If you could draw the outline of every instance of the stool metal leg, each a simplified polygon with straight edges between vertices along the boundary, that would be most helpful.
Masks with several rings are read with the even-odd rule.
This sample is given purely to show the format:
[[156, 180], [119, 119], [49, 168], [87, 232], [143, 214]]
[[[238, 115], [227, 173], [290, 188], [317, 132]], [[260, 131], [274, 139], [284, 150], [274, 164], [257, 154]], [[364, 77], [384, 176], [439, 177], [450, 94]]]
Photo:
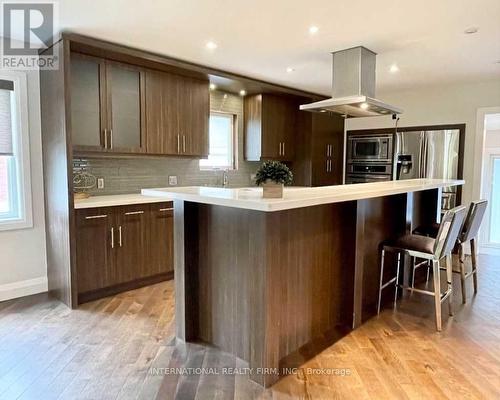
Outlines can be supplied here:
[[394, 307], [396, 307], [396, 305], [398, 293], [399, 278], [401, 263], [401, 252], [398, 252], [397, 259], [397, 269], [396, 273], [395, 290], [394, 303]]
[[463, 260], [464, 253], [463, 244], [460, 244], [459, 249], [459, 265], [460, 275], [461, 285], [462, 299], [462, 303], [465, 304], [466, 302], [466, 284], [465, 286], [466, 280], [465, 266], [464, 259]]
[[378, 299], [377, 314], [380, 314], [381, 301], [381, 297], [383, 282], [384, 269], [385, 249], [382, 249], [381, 254], [381, 258], [380, 277], [379, 290]]
[[440, 269], [438, 260], [432, 260], [433, 268], [434, 293], [435, 305], [435, 309], [436, 327], [437, 331], [441, 331], [442, 327], [441, 318], [441, 300], [440, 277]]
[[414, 288], [415, 279], [416, 265], [416, 257], [411, 256], [413, 257], [411, 257], [412, 270], [413, 268], [412, 274], [412, 278], [411, 287]]
[[453, 299], [452, 278], [452, 256], [450, 253], [446, 258], [446, 266], [447, 288], [447, 292], [449, 293], [448, 297], [449, 315], [452, 316], [453, 314]]
[[477, 281], [477, 255], [476, 240], [474, 237], [470, 242], [471, 249], [472, 265], [472, 271], [474, 288], [474, 292], [476, 295], [478, 286]]

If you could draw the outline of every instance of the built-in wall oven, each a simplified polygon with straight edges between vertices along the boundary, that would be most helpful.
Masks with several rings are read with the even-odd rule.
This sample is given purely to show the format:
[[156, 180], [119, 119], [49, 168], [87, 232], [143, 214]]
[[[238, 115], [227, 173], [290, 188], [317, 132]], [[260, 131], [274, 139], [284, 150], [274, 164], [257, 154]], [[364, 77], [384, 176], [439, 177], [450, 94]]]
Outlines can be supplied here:
[[393, 135], [389, 134], [385, 135], [368, 135], [348, 134], [348, 142], [347, 151], [348, 149], [347, 160], [348, 163], [370, 162], [387, 163], [392, 163], [393, 153]]
[[388, 134], [374, 135], [363, 133], [349, 132], [347, 137], [348, 143], [347, 142], [346, 173], [345, 184], [387, 181], [392, 180], [393, 176], [393, 134]]

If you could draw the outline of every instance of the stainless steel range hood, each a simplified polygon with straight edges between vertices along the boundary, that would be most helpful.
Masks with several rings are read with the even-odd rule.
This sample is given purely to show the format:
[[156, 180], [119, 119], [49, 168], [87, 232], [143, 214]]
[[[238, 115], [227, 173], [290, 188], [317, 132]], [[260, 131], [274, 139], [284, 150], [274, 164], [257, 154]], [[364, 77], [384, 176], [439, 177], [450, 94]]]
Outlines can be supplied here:
[[333, 90], [333, 97], [329, 99], [307, 104], [301, 105], [300, 110], [319, 112], [332, 112], [344, 115], [347, 118], [400, 114], [404, 111], [399, 108], [385, 103], [375, 98], [376, 62], [376, 55], [377, 54], [361, 46], [353, 48], [339, 51], [333, 53], [333, 78], [332, 82]]

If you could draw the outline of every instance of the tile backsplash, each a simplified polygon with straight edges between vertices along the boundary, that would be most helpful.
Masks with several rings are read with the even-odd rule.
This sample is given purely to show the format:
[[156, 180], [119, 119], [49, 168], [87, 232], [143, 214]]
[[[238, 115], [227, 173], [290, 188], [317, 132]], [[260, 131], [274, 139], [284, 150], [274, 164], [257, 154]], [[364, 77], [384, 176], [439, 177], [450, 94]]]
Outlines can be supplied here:
[[[104, 179], [104, 188], [99, 190], [95, 187], [87, 191], [94, 195], [122, 194], [140, 192], [141, 188], [162, 187], [169, 186], [167, 177], [177, 175], [177, 186], [185, 186], [222, 185], [222, 171], [212, 171], [200, 170], [198, 159], [191, 159], [175, 157], [164, 157], [160, 158], [142, 157], [119, 158], [103, 157], [82, 157], [73, 159], [74, 173], [83, 170], [97, 177]], [[252, 186], [251, 176], [261, 163], [244, 161], [243, 150], [243, 100], [239, 95], [228, 94], [218, 91], [212, 91], [210, 100], [211, 110], [235, 113], [237, 120], [237, 169], [228, 171], [229, 186]]]

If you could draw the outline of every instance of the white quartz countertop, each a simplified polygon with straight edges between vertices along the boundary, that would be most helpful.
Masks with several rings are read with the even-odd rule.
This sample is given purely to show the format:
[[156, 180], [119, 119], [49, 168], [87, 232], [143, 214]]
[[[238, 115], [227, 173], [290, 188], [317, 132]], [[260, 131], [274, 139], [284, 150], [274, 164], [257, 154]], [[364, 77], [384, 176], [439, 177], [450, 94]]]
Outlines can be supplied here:
[[123, 194], [121, 195], [114, 195], [92, 196], [86, 199], [81, 199], [75, 200], [74, 207], [75, 209], [79, 209], [101, 207], [105, 207], [136, 204], [155, 203], [169, 201], [173, 201], [167, 197], [149, 196], [141, 194]]
[[198, 187], [199, 186], [170, 188], [143, 189], [141, 194], [165, 199], [175, 199], [206, 204], [210, 204], [269, 212], [340, 202], [365, 199], [397, 194], [462, 185], [466, 182], [461, 180], [424, 179], [406, 180], [317, 187], [312, 188], [296, 187], [285, 188], [283, 198], [279, 199], [262, 199], [262, 188], [257, 187], [232, 189], [226, 188]]

